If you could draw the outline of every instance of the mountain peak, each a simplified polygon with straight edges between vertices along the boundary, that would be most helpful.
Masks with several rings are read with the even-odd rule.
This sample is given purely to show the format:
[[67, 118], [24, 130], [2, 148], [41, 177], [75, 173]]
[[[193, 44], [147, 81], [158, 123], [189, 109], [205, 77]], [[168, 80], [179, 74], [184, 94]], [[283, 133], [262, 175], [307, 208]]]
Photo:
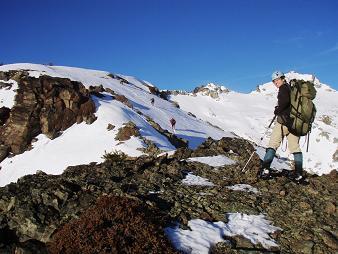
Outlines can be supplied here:
[[[285, 73], [286, 80], [289, 82], [289, 81], [294, 79], [308, 81], [312, 81], [316, 87], [317, 91], [322, 90], [328, 91], [330, 92], [334, 92], [335, 90], [328, 85], [321, 83], [319, 79], [313, 74], [305, 74], [299, 73], [295, 71], [292, 71]], [[255, 91], [251, 92], [254, 93], [260, 93], [268, 95], [275, 95], [277, 92], [277, 90], [273, 84], [271, 80], [270, 82], [265, 83], [257, 86]]]
[[194, 89], [193, 92], [195, 94], [199, 94], [209, 96], [213, 98], [219, 98], [220, 93], [221, 94], [228, 93], [231, 91], [229, 89], [221, 85], [220, 85], [213, 83], [207, 83], [209, 84], [199, 86]]

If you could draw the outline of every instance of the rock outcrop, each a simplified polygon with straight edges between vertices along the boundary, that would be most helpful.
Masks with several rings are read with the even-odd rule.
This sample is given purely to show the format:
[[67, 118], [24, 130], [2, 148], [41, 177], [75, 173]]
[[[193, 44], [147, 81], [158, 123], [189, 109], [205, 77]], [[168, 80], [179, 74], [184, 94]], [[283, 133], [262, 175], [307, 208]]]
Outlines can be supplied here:
[[[44, 250], [45, 246], [57, 239], [57, 232], [61, 232], [61, 227], [77, 220], [103, 195], [128, 198], [136, 201], [147, 209], [157, 209], [156, 215], [162, 218], [156, 227], [169, 226], [171, 222], [179, 221], [182, 227], [186, 227], [189, 220], [197, 218], [213, 221], [226, 221], [225, 213], [234, 212], [258, 215], [262, 213], [278, 227], [282, 230], [271, 236], [280, 247], [267, 250], [259, 244], [253, 244], [241, 236], [227, 237], [228, 242], [219, 243], [213, 247], [213, 253], [336, 253], [338, 244], [336, 224], [338, 217], [336, 198], [338, 191], [338, 176], [336, 171], [320, 177], [308, 176], [309, 182], [307, 186], [297, 185], [283, 176], [268, 180], [261, 180], [256, 177], [260, 163], [256, 153], [249, 164], [247, 173], [241, 173], [241, 169], [254, 149], [252, 145], [245, 140], [233, 138], [224, 138], [218, 141], [209, 139], [194, 151], [182, 147], [172, 156], [128, 158], [123, 154], [105, 155], [105, 163], [68, 167], [61, 176], [48, 175], [41, 172], [20, 178], [17, 184], [10, 184], [0, 189], [0, 237], [0, 248], [0, 252], [35, 249]], [[216, 168], [197, 162], [186, 161], [188, 157], [223, 155], [237, 163]], [[194, 186], [181, 184], [188, 172], [207, 179], [214, 184], [210, 186]], [[257, 192], [232, 191], [229, 186], [246, 182], [259, 191]], [[108, 230], [115, 225], [108, 221], [102, 229]], [[81, 238], [92, 237], [83, 233]]]
[[132, 109], [133, 109], [133, 106], [131, 102], [123, 95], [121, 95], [117, 93], [111, 89], [109, 88], [105, 88], [105, 90], [106, 92], [111, 94], [113, 97], [113, 99], [117, 99], [115, 100], [119, 101], [128, 107]]
[[139, 131], [137, 127], [133, 122], [129, 121], [128, 123], [124, 124], [124, 126], [119, 129], [117, 134], [116, 135], [115, 140], [124, 141], [129, 140], [132, 136], [139, 137], [140, 135]]
[[0, 110], [0, 126], [1, 126], [6, 123], [6, 122], [8, 119], [10, 115], [10, 109], [6, 107], [1, 107]]
[[11, 79], [18, 81], [18, 86], [17, 93], [15, 97], [15, 104], [10, 111], [10, 116], [6, 119], [6, 112], [4, 113], [5, 125], [0, 127], [0, 143], [8, 147], [10, 151], [15, 154], [21, 153], [26, 150], [32, 139], [40, 133], [46, 134], [50, 138], [54, 138], [58, 136], [60, 132], [65, 130], [72, 125], [84, 121], [89, 124], [95, 121], [95, 105], [91, 98], [87, 89], [79, 82], [72, 81], [68, 79], [46, 76], [42, 76], [38, 78], [31, 77], [24, 71], [2, 73], [1, 76], [7, 80]]
[[212, 98], [216, 99], [220, 97], [218, 96], [221, 94], [225, 94], [230, 92], [231, 91], [223, 86], [217, 85], [213, 83], [210, 83], [204, 86], [197, 87], [193, 90], [193, 94], [197, 94], [197, 93], [212, 97]]

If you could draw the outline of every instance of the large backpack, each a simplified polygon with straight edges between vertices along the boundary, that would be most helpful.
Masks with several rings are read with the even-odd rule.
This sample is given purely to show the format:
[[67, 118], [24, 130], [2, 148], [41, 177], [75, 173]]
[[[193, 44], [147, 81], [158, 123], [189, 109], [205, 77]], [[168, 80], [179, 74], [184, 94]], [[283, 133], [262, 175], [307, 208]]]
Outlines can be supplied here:
[[288, 127], [289, 131], [293, 134], [297, 136], [304, 136], [310, 133], [311, 131], [312, 124], [314, 120], [316, 113], [316, 108], [312, 100], [315, 98], [317, 92], [314, 86], [314, 82], [309, 81], [299, 80], [294, 79], [290, 81], [291, 90], [290, 95], [291, 110], [290, 115], [290, 123]]

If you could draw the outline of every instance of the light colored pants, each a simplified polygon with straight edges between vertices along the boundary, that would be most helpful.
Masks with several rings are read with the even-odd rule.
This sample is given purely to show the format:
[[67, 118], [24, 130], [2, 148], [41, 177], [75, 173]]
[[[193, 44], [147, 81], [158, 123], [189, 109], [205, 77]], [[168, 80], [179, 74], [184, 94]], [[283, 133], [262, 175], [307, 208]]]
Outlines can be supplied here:
[[[290, 153], [294, 153], [301, 152], [301, 150], [299, 144], [299, 140], [300, 138], [290, 133], [287, 127], [277, 122], [276, 123], [272, 132], [268, 147], [277, 150], [281, 143], [282, 139], [282, 134], [285, 136], [287, 137], [288, 147], [288, 151], [289, 149]], [[282, 129], [280, 128], [283, 128], [283, 133], [282, 133]]]

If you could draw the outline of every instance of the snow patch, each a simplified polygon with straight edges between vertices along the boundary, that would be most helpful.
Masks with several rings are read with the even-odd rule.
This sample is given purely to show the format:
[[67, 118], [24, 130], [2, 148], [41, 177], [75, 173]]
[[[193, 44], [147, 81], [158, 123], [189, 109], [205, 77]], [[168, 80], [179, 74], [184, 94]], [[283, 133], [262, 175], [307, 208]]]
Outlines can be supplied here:
[[198, 157], [192, 157], [187, 159], [188, 162], [199, 162], [214, 167], [219, 167], [227, 165], [232, 165], [237, 163], [233, 160], [223, 155], [218, 155], [216, 156]]
[[188, 173], [185, 179], [182, 180], [182, 183], [186, 185], [190, 185], [207, 186], [214, 186], [214, 184], [207, 179], [199, 176], [197, 176], [191, 173]]
[[[290, 163], [289, 159], [287, 158], [279, 157], [278, 159], [276, 156], [271, 164], [271, 168], [275, 169], [273, 170], [282, 171], [283, 169], [290, 170], [291, 170]], [[262, 160], [263, 160], [266, 152], [266, 150], [265, 148], [256, 146], [256, 152], [260, 158]]]
[[6, 88], [4, 88], [0, 89], [0, 108], [3, 107], [11, 108], [14, 106], [15, 102], [16, 89], [18, 89], [18, 84], [16, 81], [12, 80], [5, 81], [1, 80], [0, 81], [2, 83], [10, 84], [12, 85], [10, 89]]
[[251, 192], [255, 194], [258, 194], [259, 192], [257, 188], [250, 186], [252, 185], [244, 184], [237, 184], [235, 185], [226, 187], [231, 190], [238, 191]]
[[276, 247], [278, 246], [274, 240], [270, 236], [269, 234], [282, 229], [271, 225], [271, 222], [265, 219], [264, 215], [250, 215], [238, 213], [227, 213], [228, 220], [228, 224], [221, 221], [217, 222], [209, 222], [199, 219], [189, 220], [188, 225], [191, 230], [186, 230], [180, 229], [178, 225], [174, 228], [165, 228], [165, 232], [177, 250], [182, 251], [185, 253], [189, 253], [208, 254], [211, 247], [216, 243], [224, 241], [223, 236], [230, 236], [241, 235], [249, 240], [254, 244], [261, 243], [264, 248]]
[[168, 151], [158, 154], [157, 158], [158, 157], [166, 155], [170, 157], [171, 156], [175, 154], [176, 150], [171, 150], [173, 151]]

